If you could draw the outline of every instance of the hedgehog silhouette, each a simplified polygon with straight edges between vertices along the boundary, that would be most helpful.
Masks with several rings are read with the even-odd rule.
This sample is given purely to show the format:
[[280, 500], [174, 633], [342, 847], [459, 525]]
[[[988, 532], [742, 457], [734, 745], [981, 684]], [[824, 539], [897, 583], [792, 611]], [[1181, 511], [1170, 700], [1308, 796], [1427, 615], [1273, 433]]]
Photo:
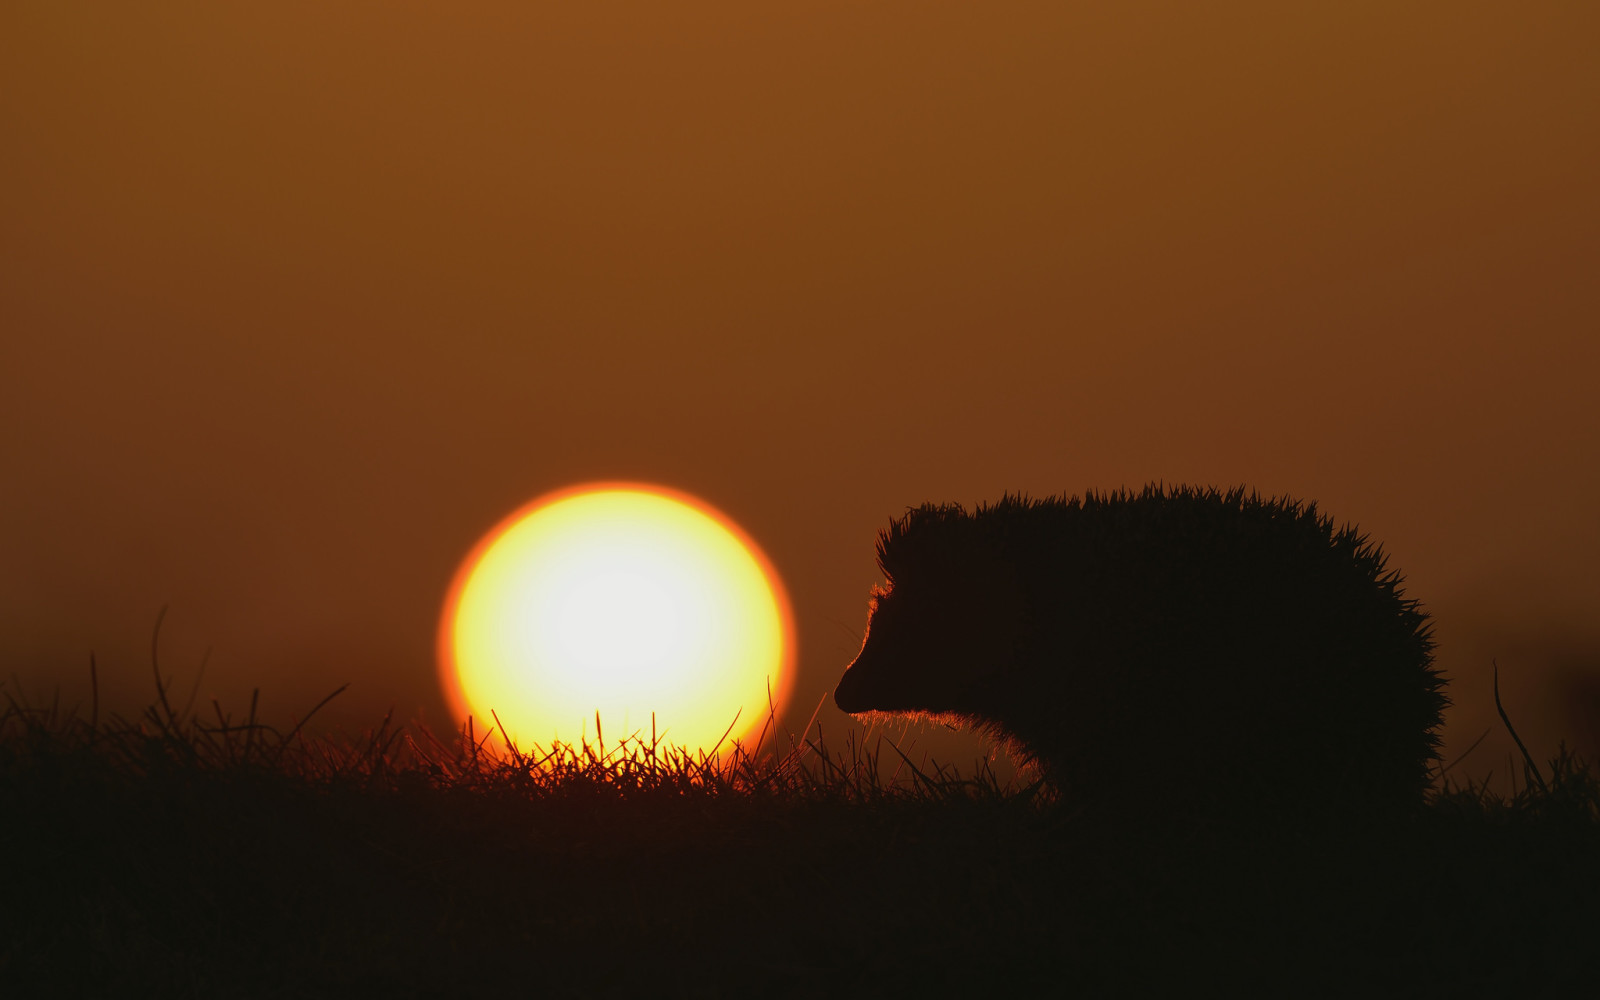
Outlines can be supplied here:
[[1445, 679], [1433, 668], [1431, 624], [1417, 602], [1406, 598], [1380, 547], [1350, 527], [1338, 528], [1311, 503], [1209, 488], [1146, 486], [1142, 491], [1039, 499], [1010, 494], [991, 506], [924, 505], [891, 522], [878, 538], [877, 555], [886, 583], [873, 591], [865, 642], [834, 691], [840, 709], [952, 716], [1006, 741], [1071, 802], [1113, 810], [1203, 810], [1230, 814], [1391, 811], [1420, 805], [1436, 758]]

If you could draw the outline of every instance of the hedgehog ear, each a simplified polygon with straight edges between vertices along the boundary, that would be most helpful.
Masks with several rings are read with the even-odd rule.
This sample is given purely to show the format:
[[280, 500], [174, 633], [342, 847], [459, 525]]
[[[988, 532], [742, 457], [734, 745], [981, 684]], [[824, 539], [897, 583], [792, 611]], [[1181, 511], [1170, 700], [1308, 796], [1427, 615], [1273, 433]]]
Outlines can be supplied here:
[[938, 559], [938, 554], [928, 551], [929, 547], [920, 538], [912, 537], [896, 539], [887, 539], [881, 536], [877, 548], [877, 564], [885, 579], [891, 585], [899, 581], [926, 577]]
[[880, 532], [876, 545], [876, 562], [880, 573], [884, 576], [887, 583], [893, 584], [896, 575], [900, 569], [900, 562], [890, 550], [886, 533]]
[[890, 531], [880, 535], [877, 553], [879, 567], [890, 585], [921, 581], [939, 589], [964, 582], [1017, 591], [1017, 568], [1009, 557], [1004, 538], [996, 534], [994, 524], [977, 522], [958, 511], [955, 516], [940, 508], [938, 520], [925, 521], [910, 531]]
[[891, 584], [897, 579], [923, 576], [944, 558], [952, 537], [965, 533], [966, 512], [958, 505], [924, 504], [920, 507], [908, 508], [905, 516], [893, 520], [878, 536], [876, 548], [877, 562], [880, 570]]

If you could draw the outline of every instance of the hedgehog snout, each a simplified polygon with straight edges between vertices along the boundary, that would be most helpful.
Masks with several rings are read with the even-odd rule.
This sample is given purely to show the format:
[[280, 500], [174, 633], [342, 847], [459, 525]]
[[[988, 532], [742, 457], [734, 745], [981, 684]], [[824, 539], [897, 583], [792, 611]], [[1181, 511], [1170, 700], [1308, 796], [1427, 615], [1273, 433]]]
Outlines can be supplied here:
[[861, 667], [863, 657], [859, 655], [847, 668], [834, 692], [835, 703], [843, 711], [851, 714], [870, 710], [874, 707], [865, 671]]

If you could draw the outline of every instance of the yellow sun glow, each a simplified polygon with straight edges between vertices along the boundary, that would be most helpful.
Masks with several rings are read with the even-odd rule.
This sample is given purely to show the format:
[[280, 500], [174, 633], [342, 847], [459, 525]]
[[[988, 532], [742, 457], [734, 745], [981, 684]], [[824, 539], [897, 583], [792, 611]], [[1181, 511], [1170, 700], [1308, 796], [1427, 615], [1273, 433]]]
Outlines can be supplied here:
[[760, 550], [726, 517], [696, 498], [652, 485], [592, 484], [541, 497], [510, 516], [481, 541], [457, 572], [440, 628], [440, 664], [443, 684], [458, 719], [474, 716], [480, 733], [496, 713], [511, 738], [523, 747], [594, 740], [597, 710], [607, 744], [634, 733], [649, 741], [653, 718], [660, 741], [709, 752], [721, 738], [751, 740], [767, 720], [769, 700], [781, 712], [792, 678], [793, 628], [783, 587]]

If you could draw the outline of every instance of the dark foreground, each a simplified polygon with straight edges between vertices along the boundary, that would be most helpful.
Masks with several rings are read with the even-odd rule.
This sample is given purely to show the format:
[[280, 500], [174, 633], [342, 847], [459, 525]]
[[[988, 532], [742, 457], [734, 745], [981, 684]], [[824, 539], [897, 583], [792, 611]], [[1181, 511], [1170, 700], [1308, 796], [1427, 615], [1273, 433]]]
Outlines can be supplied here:
[[911, 780], [886, 784], [866, 751], [747, 756], [714, 767], [647, 751], [511, 760], [387, 727], [351, 744], [301, 740], [265, 728], [204, 726], [157, 709], [139, 723], [89, 724], [15, 706], [0, 721], [0, 991], [7, 996], [320, 997], [991, 995], [1000, 989], [1039, 989], [1056, 996], [1185, 991], [1297, 995], [1376, 993], [1528, 996], [1593, 989], [1600, 978], [1600, 796], [1591, 774], [1569, 761], [1512, 801], [1457, 790], [1406, 821], [1331, 826], [1112, 825], [1023, 793], [901, 769]]

